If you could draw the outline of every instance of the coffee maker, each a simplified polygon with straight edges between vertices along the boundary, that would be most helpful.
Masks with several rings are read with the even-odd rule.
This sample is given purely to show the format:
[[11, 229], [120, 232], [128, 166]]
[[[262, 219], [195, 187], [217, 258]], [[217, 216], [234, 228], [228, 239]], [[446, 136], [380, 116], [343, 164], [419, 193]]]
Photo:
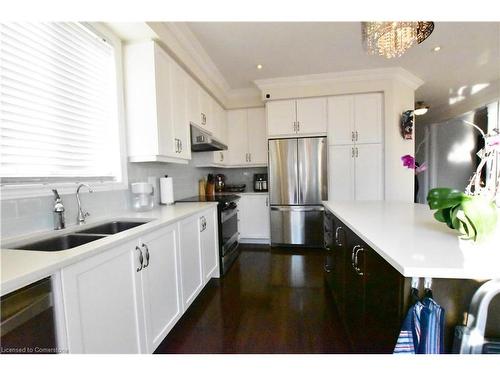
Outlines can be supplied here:
[[257, 192], [267, 192], [268, 190], [268, 181], [267, 174], [254, 174], [254, 191]]

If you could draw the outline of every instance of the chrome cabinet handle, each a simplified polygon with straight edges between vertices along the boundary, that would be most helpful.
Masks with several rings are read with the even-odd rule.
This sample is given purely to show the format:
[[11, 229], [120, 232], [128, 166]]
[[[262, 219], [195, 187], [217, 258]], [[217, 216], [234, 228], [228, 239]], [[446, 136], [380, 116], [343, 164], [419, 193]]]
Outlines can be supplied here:
[[182, 140], [179, 140], [180, 146], [179, 154], [180, 152], [181, 154], [183, 149]]
[[325, 272], [330, 273], [332, 270], [328, 264], [325, 264], [324, 268]]
[[221, 162], [225, 159], [224, 158], [223, 152], [220, 152], [220, 160]]
[[358, 131], [355, 131], [355, 141], [358, 141]]
[[300, 123], [301, 122], [297, 121], [297, 132], [300, 132]]
[[340, 240], [340, 230], [342, 230], [345, 234], [345, 232], [344, 228], [339, 226], [339, 227], [336, 228], [335, 235], [335, 241], [338, 246], [342, 247], [343, 245], [341, 241]]
[[148, 248], [148, 246], [143, 243], [142, 246], [145, 250], [147, 264], [145, 264], [143, 268], [144, 268], [144, 269], [148, 267], [150, 263], [150, 256]]
[[353, 146], [351, 152], [351, 157], [355, 158], [353, 157], [355, 157], [355, 153], [354, 148]]
[[356, 146], [355, 151], [355, 157], [358, 158], [358, 149]]
[[362, 272], [360, 267], [358, 265], [358, 256], [359, 252], [362, 252], [366, 250], [360, 245], [357, 245], [353, 247], [352, 256], [352, 265], [355, 271], [358, 275], [363, 276], [364, 274], [364, 272]]
[[266, 197], [266, 204], [265, 202], [267, 208], [269, 205], [269, 199], [270, 198]]
[[249, 162], [251, 162], [251, 153], [249, 153]]
[[354, 143], [355, 139], [355, 135], [354, 131], [351, 131], [351, 141], [353, 141]]
[[144, 259], [143, 256], [142, 251], [137, 245], [135, 249], [139, 251], [139, 255], [140, 267], [137, 268], [136, 271], [137, 272], [141, 271], [143, 268], [143, 263]]

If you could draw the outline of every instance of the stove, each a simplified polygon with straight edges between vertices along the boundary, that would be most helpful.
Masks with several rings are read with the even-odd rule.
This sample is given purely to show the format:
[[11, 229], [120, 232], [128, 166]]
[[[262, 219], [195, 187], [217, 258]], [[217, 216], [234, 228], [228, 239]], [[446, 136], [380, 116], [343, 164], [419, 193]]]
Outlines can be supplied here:
[[239, 247], [238, 216], [237, 202], [240, 198], [240, 196], [233, 194], [217, 194], [213, 196], [195, 196], [178, 200], [179, 203], [186, 202], [218, 202], [218, 216], [219, 246], [220, 268], [221, 276], [225, 275], [231, 266], [237, 258], [239, 254], [238, 245]]

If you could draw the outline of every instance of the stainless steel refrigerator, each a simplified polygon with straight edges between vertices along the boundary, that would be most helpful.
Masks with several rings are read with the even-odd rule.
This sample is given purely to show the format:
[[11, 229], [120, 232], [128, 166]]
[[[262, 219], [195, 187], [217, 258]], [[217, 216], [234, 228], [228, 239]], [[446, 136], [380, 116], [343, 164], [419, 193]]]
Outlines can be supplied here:
[[271, 246], [300, 246], [323, 247], [323, 212], [322, 201], [328, 199], [327, 174], [327, 146], [326, 137], [313, 137], [309, 138], [293, 138], [269, 140], [269, 189], [271, 212]]

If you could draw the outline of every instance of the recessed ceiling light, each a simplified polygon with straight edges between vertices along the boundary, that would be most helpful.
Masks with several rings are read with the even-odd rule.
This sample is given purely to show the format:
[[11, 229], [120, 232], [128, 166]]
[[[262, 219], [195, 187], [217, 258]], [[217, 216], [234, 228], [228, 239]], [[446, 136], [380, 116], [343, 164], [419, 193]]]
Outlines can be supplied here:
[[263, 68], [263, 65], [259, 64], [255, 67], [260, 70]]
[[437, 46], [432, 49], [433, 52], [436, 52], [440, 51], [441, 47], [439, 46]]

